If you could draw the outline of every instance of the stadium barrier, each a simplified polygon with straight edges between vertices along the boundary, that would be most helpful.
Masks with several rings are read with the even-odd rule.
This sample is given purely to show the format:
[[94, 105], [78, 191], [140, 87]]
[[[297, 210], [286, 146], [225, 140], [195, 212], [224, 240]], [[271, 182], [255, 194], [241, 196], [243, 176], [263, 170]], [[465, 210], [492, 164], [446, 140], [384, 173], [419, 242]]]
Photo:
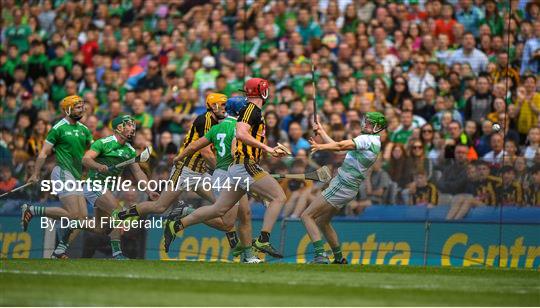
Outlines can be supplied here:
[[[487, 266], [511, 268], [540, 268], [540, 208], [495, 207], [474, 208], [465, 219], [457, 221], [446, 221], [445, 217], [448, 207], [442, 206], [431, 209], [421, 206], [371, 206], [362, 215], [355, 217], [337, 217], [333, 224], [341, 239], [344, 256], [353, 264], [375, 264], [429, 266]], [[196, 225], [182, 232], [173, 244], [169, 253], [165, 253], [162, 248], [162, 230], [155, 228], [147, 230], [145, 259], [208, 261], [233, 261], [225, 234], [203, 225]], [[0, 213], [0, 253], [2, 258], [40, 258], [44, 256], [44, 237], [46, 232], [37, 223], [31, 224], [27, 233], [20, 230], [19, 217], [15, 212], [17, 201], [3, 202]], [[281, 249], [285, 257], [281, 260], [269, 258], [265, 262], [305, 263], [310, 260], [313, 254], [309, 239], [300, 220], [284, 219], [277, 223], [272, 233], [273, 244]], [[258, 217], [253, 220], [253, 231], [259, 230], [263, 221]], [[258, 209], [256, 204], [253, 209], [257, 217]], [[326, 249], [331, 250], [327, 244]]]

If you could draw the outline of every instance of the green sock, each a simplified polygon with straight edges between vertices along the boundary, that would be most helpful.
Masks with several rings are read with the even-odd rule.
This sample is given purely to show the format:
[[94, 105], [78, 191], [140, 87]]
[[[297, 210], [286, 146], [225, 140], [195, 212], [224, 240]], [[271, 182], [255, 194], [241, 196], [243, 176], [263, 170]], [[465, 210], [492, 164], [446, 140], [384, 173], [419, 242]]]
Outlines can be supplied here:
[[341, 247], [340, 246], [332, 248], [333, 253], [335, 260], [339, 260], [339, 261], [343, 259], [343, 255], [341, 249]]
[[121, 247], [120, 240], [113, 240], [109, 241], [111, 242], [112, 253], [113, 257], [118, 255], [122, 253]]
[[321, 240], [320, 240], [312, 243], [312, 244], [314, 248], [315, 255], [323, 255], [325, 251], [324, 248], [324, 242]]

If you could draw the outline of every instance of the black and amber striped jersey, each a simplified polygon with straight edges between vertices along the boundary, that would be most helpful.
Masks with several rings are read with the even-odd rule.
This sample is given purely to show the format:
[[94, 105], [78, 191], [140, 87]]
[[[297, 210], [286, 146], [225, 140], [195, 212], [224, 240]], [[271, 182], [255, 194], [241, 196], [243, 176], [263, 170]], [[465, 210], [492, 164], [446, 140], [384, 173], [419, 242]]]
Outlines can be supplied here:
[[478, 181], [474, 183], [474, 197], [481, 202], [486, 205], [491, 206], [495, 206], [497, 203], [495, 187], [501, 183], [501, 179], [498, 177], [489, 176], [487, 179]]
[[412, 200], [412, 205], [428, 205], [426, 204], [437, 205], [438, 203], [438, 191], [437, 187], [433, 184], [429, 182], [426, 186], [422, 187], [417, 187], [415, 193], [411, 196]]
[[531, 183], [527, 188], [526, 191], [526, 205], [529, 206], [536, 207], [540, 207], [540, 185], [537, 186]]
[[[265, 143], [265, 123], [262, 114], [261, 108], [250, 101], [239, 113], [238, 122], [243, 122], [250, 125], [249, 131], [251, 136], [262, 143]], [[263, 151], [262, 149], [248, 145], [237, 139], [237, 146], [234, 161], [235, 164], [253, 163], [257, 163], [260, 161]]]
[[524, 197], [522, 186], [519, 181], [515, 181], [511, 183], [504, 185], [501, 182], [496, 188], [497, 201], [497, 205], [504, 206], [519, 206], [523, 205]]
[[[210, 129], [214, 125], [219, 122], [211, 116], [211, 112], [207, 111], [207, 112], [203, 114], [198, 116], [194, 121], [191, 127], [184, 140], [184, 142], [179, 152], [180, 153], [191, 143], [197, 140], [205, 135]], [[192, 155], [185, 158], [184, 161], [179, 163], [190, 168], [192, 170], [196, 172], [202, 173], [206, 171], [206, 167], [205, 162], [199, 150]]]

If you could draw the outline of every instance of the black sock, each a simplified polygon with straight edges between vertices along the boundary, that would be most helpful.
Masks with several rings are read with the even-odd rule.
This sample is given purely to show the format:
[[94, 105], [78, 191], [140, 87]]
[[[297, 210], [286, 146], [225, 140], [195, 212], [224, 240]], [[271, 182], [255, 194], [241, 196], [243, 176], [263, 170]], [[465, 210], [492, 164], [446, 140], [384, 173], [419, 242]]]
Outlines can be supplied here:
[[263, 231], [261, 231], [258, 241], [259, 239], [259, 242], [264, 242], [262, 243], [269, 242], [270, 234], [270, 233]]
[[181, 221], [179, 220], [177, 221], [175, 221], [173, 227], [175, 232], [178, 232], [185, 228], [184, 227]]
[[139, 216], [139, 214], [135, 206], [127, 210], [119, 212], [118, 214], [118, 218], [122, 220], [124, 220], [130, 217]]
[[238, 244], [239, 240], [236, 231], [229, 231], [231, 232], [226, 232], [226, 236], [228, 241], [231, 248], [235, 248]]

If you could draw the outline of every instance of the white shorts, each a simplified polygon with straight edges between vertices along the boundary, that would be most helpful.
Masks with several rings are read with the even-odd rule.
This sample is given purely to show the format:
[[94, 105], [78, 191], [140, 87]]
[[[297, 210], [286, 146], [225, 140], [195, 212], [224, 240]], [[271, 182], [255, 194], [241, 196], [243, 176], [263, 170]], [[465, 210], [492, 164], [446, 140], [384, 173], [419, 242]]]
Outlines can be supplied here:
[[95, 203], [97, 199], [103, 195], [102, 191], [93, 190], [89, 190], [87, 187], [87, 185], [85, 185], [84, 188], [84, 196], [88, 205], [90, 205], [93, 207], [95, 207]]
[[173, 191], [192, 191], [196, 189], [202, 189], [204, 181], [211, 181], [211, 176], [207, 173], [199, 173], [192, 170], [188, 167], [179, 165], [174, 165], [171, 170], [169, 179], [172, 183]]
[[73, 185], [69, 184], [70, 185], [64, 185], [63, 189], [56, 191], [59, 198], [68, 196], [73, 195], [78, 195], [83, 196], [83, 190], [77, 190], [77, 181], [70, 171], [65, 170], [58, 166], [55, 166], [51, 173], [51, 179], [53, 182], [57, 181], [61, 181], [64, 183], [68, 182], [68, 181], [73, 183]]
[[324, 190], [322, 194], [326, 201], [336, 208], [341, 209], [345, 207], [349, 202], [355, 199], [360, 189], [360, 185], [346, 185], [339, 175], [331, 180], [329, 187]]

